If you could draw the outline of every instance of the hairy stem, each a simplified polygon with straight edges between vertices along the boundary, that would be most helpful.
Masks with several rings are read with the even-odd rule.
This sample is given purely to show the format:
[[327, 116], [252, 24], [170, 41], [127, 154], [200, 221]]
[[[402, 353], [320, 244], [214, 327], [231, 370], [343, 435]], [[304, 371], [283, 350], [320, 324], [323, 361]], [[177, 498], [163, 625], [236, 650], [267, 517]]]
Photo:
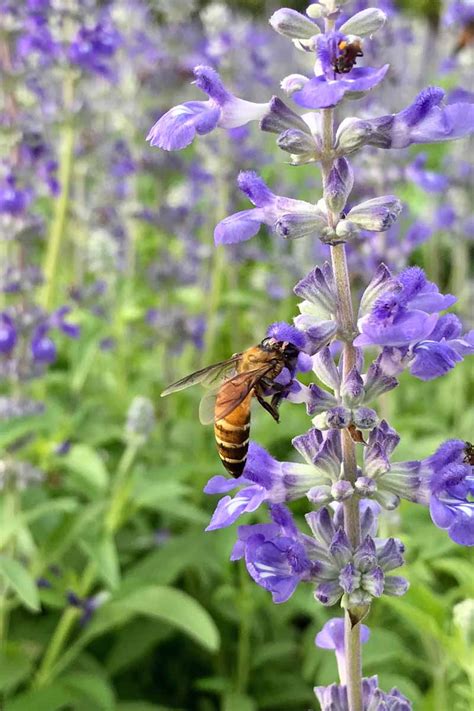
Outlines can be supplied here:
[[[355, 328], [350, 282], [345, 248], [345, 244], [336, 244], [331, 247], [331, 256], [337, 299], [337, 316], [340, 335], [344, 343], [343, 350], [343, 376], [345, 377], [356, 363], [356, 353], [353, 343]], [[362, 674], [360, 632], [359, 620], [352, 615], [350, 610], [345, 610], [345, 631], [346, 681], [349, 711], [362, 711], [362, 689], [361, 684]], [[332, 154], [334, 135], [334, 109], [322, 109], [323, 149], [325, 157], [322, 163], [323, 185], [325, 194], [328, 177], [333, 164]], [[360, 542], [360, 525], [358, 499], [350, 498], [344, 505], [344, 525], [346, 533], [353, 547], [357, 547]], [[356, 448], [349, 431], [345, 429], [341, 431], [341, 440], [344, 478], [352, 482], [356, 479], [357, 471]], [[338, 218], [327, 205], [329, 224], [334, 227]]]

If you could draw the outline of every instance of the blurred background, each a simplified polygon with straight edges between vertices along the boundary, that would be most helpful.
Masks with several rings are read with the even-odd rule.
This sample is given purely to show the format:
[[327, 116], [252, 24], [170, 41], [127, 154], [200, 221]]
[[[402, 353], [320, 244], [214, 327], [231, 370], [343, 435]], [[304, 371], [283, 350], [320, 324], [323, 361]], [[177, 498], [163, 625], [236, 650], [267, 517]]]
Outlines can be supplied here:
[[[243, 565], [229, 562], [236, 528], [204, 533], [217, 500], [201, 492], [209, 477], [221, 471], [210, 429], [198, 421], [199, 387], [160, 401], [159, 392], [173, 380], [262, 340], [267, 324], [297, 315], [292, 287], [311, 267], [327, 258], [326, 246], [306, 240], [285, 243], [263, 230], [252, 242], [216, 251], [212, 233], [219, 219], [248, 205], [235, 187], [241, 169], [257, 169], [276, 194], [316, 201], [321, 189], [318, 166], [290, 167], [277, 152], [273, 137], [253, 127], [211, 133], [182, 153], [165, 153], [146, 144], [146, 133], [161, 114], [181, 101], [202, 98], [190, 82], [195, 64], [214, 65], [234, 93], [252, 101], [267, 101], [287, 73], [309, 71], [310, 59], [273, 31], [266, 21], [278, 4], [255, 1], [198, 3], [193, 0], [0, 0], [0, 143], [0, 487], [0, 691], [5, 711], [103, 710], [134, 711], [299, 711], [318, 708], [311, 688], [336, 680], [334, 655], [314, 647], [315, 634], [336, 611], [317, 606], [308, 585], [279, 607], [249, 577]], [[473, 557], [431, 524], [428, 511], [408, 504], [382, 518], [383, 533], [401, 537], [407, 546], [406, 574], [412, 585], [404, 599], [381, 599], [370, 612], [371, 639], [365, 648], [364, 673], [379, 674], [381, 688], [396, 686], [413, 700], [415, 711], [466, 711], [472, 707], [474, 602]], [[365, 235], [349, 249], [354, 294], [366, 284], [381, 259], [396, 271], [411, 263], [421, 265], [442, 290], [459, 296], [455, 310], [469, 328], [473, 326], [473, 144], [465, 141], [400, 152], [366, 152], [354, 158], [357, 199], [393, 192], [406, 202], [400, 221], [388, 233]], [[402, 110], [422, 88], [435, 82], [453, 96], [473, 100], [473, 7], [468, 0], [383, 2], [372, 3], [388, 13], [389, 24], [364, 47], [368, 63], [391, 63], [388, 80], [366, 99], [345, 105], [339, 115], [377, 115]], [[397, 460], [427, 457], [446, 438], [474, 439], [473, 370], [466, 361], [441, 379], [424, 384], [407, 375], [380, 406], [402, 437]], [[253, 414], [253, 437], [279, 459], [293, 457], [291, 438], [309, 428], [304, 410], [284, 402], [279, 427], [260, 409]], [[367, 6], [360, 0], [346, 4], [351, 12]], [[266, 520], [261, 511], [243, 522]], [[305, 1], [288, 5], [304, 12]]]

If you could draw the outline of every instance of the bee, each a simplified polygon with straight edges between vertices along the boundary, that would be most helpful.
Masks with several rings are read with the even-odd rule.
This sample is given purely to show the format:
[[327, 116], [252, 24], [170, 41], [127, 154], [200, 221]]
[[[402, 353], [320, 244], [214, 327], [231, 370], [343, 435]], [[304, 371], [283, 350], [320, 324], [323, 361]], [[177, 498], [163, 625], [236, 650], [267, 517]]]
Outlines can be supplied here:
[[461, 31], [458, 37], [456, 45], [451, 53], [453, 57], [457, 55], [462, 50], [468, 47], [474, 43], [474, 20], [466, 24]]
[[[208, 366], [189, 375], [166, 388], [161, 394], [162, 397], [200, 383], [211, 390], [201, 399], [199, 411], [200, 422], [204, 424], [213, 424], [218, 453], [223, 465], [232, 476], [237, 477], [241, 475], [244, 469], [247, 457], [250, 434], [251, 404], [254, 397], [267, 412], [278, 422], [279, 418], [278, 408], [283, 396], [284, 386], [274, 382], [285, 367], [294, 372], [299, 351], [292, 343], [277, 340], [270, 337], [263, 339], [261, 343], [218, 363]], [[270, 403], [263, 398], [271, 396]]]
[[336, 73], [346, 73], [350, 72], [356, 63], [358, 58], [363, 56], [362, 47], [360, 39], [355, 37], [352, 41], [343, 40], [338, 43], [338, 48], [341, 53], [334, 61], [334, 69]]
[[466, 463], [471, 464], [469, 465], [474, 466], [474, 445], [469, 442], [466, 442], [465, 445], [464, 451], [465, 455], [463, 461]]

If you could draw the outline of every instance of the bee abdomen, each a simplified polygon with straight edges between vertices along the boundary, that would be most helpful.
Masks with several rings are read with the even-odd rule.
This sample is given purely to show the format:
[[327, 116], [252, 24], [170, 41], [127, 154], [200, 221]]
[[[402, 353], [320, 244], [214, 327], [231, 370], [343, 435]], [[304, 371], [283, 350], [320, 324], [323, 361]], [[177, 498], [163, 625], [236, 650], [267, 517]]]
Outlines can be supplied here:
[[231, 423], [224, 419], [220, 420], [215, 423], [215, 437], [219, 455], [224, 466], [232, 476], [237, 477], [241, 475], [245, 466], [248, 451], [249, 441], [250, 419], [249, 417], [241, 424]]

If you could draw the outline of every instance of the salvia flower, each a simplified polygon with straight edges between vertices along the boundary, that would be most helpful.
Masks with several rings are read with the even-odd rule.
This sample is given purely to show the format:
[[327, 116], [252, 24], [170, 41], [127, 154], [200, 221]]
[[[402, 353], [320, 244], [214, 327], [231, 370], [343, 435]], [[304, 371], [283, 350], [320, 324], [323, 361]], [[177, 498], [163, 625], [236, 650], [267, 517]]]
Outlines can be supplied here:
[[[327, 108], [334, 106], [342, 100], [346, 94], [355, 95], [371, 90], [381, 82], [387, 72], [389, 64], [377, 69], [369, 67], [355, 67], [357, 56], [362, 56], [361, 43], [360, 38], [343, 34], [342, 32], [332, 32], [316, 36], [314, 42], [316, 57], [315, 72], [316, 76], [310, 80], [304, 77], [302, 81], [293, 84], [283, 80], [283, 87], [291, 92], [294, 102], [303, 107], [313, 109]], [[355, 44], [360, 48], [358, 52], [351, 51]]]
[[68, 56], [72, 64], [78, 66], [83, 70], [109, 79], [113, 78], [113, 73], [111, 62], [122, 40], [121, 36], [109, 18], [105, 18], [92, 27], [81, 27], [69, 48]]
[[355, 346], [382, 345], [380, 346], [405, 346], [428, 337], [433, 330], [438, 319], [438, 312], [451, 306], [457, 299], [451, 295], [442, 296], [434, 283], [427, 281], [423, 271], [417, 267], [409, 267], [400, 273], [397, 280], [399, 291], [391, 290], [375, 300], [369, 313], [358, 320], [358, 326], [361, 333], [354, 341]]
[[[411, 711], [412, 707], [408, 699], [399, 692], [396, 688], [392, 688], [390, 692], [383, 692], [378, 685], [378, 677], [362, 678], [362, 711]], [[337, 684], [333, 684], [327, 687], [321, 686], [314, 688], [316, 696], [321, 706], [321, 711], [349, 711], [349, 706], [346, 686]]]
[[239, 187], [247, 196], [255, 206], [255, 208], [242, 211], [227, 217], [218, 224], [215, 230], [214, 236], [216, 244], [231, 244], [248, 240], [257, 234], [262, 224], [268, 225], [278, 234], [286, 238], [293, 239], [316, 233], [327, 226], [326, 216], [319, 206], [304, 201], [278, 196], [272, 193], [261, 177], [252, 171], [245, 171], [240, 173], [238, 180]]
[[446, 530], [452, 540], [461, 545], [474, 545], [474, 466], [474, 450], [472, 445], [461, 440], [447, 440], [431, 457], [423, 462], [429, 478], [430, 499], [429, 503], [431, 516], [436, 526]]
[[176, 106], [163, 115], [154, 125], [146, 138], [152, 146], [157, 146], [165, 150], [180, 150], [191, 144], [197, 134], [202, 135], [209, 133], [217, 127], [230, 129], [242, 126], [253, 120], [260, 120], [268, 110], [268, 103], [260, 104], [243, 100], [232, 95], [224, 86], [217, 72], [210, 67], [201, 65], [194, 68], [195, 84], [210, 97], [207, 101], [192, 101]]
[[346, 118], [339, 126], [336, 136], [336, 149], [347, 154], [366, 144], [386, 149], [395, 148], [404, 148], [412, 144], [434, 143], [458, 139], [471, 134], [474, 130], [474, 104], [464, 102], [445, 105], [443, 101], [446, 93], [439, 87], [427, 87], [417, 96], [412, 104], [397, 114], [388, 115], [373, 119]]

